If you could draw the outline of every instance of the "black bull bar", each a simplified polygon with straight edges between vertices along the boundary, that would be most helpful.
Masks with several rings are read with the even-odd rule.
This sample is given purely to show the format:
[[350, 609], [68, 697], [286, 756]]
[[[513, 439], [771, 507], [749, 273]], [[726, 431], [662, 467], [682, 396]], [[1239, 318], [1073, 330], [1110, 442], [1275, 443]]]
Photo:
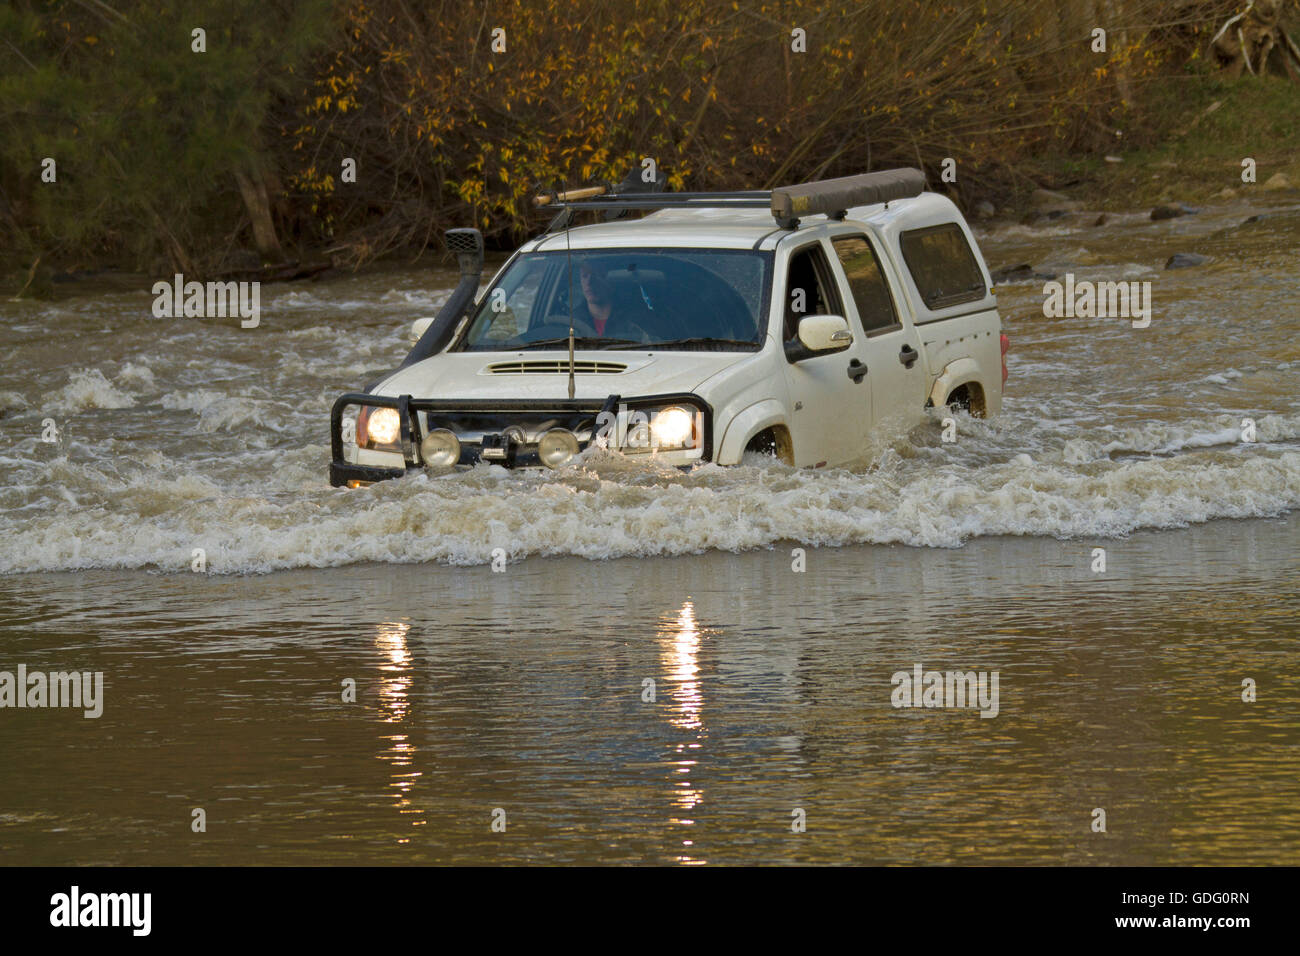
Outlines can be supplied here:
[[[603, 399], [438, 400], [413, 398], [409, 395], [387, 396], [364, 393], [346, 393], [336, 400], [331, 411], [331, 448], [330, 485], [337, 487], [353, 482], [372, 482], [401, 477], [409, 471], [422, 468], [416, 453], [424, 437], [417, 413], [488, 416], [500, 431], [515, 423], [519, 415], [548, 415], [564, 421], [571, 431], [577, 431], [579, 424], [589, 419], [595, 423], [603, 413], [618, 414], [621, 397], [615, 393]], [[342, 425], [344, 410], [352, 406], [396, 409], [400, 417], [399, 443], [404, 462], [403, 468], [354, 464], [345, 461]], [[712, 458], [712, 408], [696, 395], [684, 393], [640, 397], [626, 403], [631, 408], [681, 402], [697, 408], [703, 412], [703, 461]], [[580, 449], [591, 443], [580, 442]]]

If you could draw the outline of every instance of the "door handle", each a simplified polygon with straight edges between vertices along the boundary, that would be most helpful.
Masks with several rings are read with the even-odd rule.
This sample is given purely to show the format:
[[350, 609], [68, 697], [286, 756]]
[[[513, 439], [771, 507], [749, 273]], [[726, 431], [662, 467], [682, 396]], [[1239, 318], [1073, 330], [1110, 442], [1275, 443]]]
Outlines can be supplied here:
[[899, 358], [901, 364], [910, 369], [919, 357], [919, 352], [906, 344], [900, 349]]
[[855, 357], [849, 364], [847, 370], [848, 377], [856, 383], [861, 383], [862, 379], [867, 375], [868, 369], [866, 365], [862, 363]]

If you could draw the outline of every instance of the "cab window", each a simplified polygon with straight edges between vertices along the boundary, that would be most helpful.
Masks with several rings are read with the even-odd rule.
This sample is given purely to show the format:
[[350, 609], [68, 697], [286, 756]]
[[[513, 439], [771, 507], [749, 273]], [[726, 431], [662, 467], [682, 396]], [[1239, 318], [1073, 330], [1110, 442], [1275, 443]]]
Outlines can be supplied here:
[[812, 243], [794, 252], [789, 261], [785, 294], [784, 341], [790, 341], [796, 337], [799, 320], [806, 315], [842, 314], [842, 309], [825, 253], [820, 243]]
[[899, 321], [892, 295], [878, 258], [872, 246], [864, 236], [847, 236], [833, 239], [833, 245], [848, 282], [864, 333], [868, 333], [898, 325]]

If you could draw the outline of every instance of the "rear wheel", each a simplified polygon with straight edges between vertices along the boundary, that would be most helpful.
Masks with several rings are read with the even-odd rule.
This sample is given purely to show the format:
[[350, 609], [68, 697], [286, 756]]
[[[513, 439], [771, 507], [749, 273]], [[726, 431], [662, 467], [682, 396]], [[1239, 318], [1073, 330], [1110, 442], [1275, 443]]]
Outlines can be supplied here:
[[973, 418], [983, 418], [986, 414], [986, 409], [983, 393], [978, 384], [964, 384], [955, 389], [948, 397], [945, 402], [946, 407], [953, 410], [966, 412]]

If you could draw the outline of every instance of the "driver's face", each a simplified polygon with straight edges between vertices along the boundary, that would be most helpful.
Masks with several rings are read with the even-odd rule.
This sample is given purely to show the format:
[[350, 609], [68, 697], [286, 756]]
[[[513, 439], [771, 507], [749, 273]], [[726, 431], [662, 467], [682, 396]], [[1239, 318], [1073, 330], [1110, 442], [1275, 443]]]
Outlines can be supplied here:
[[597, 276], [585, 268], [580, 275], [582, 292], [590, 304], [602, 305], [608, 301], [608, 282], [603, 277]]

